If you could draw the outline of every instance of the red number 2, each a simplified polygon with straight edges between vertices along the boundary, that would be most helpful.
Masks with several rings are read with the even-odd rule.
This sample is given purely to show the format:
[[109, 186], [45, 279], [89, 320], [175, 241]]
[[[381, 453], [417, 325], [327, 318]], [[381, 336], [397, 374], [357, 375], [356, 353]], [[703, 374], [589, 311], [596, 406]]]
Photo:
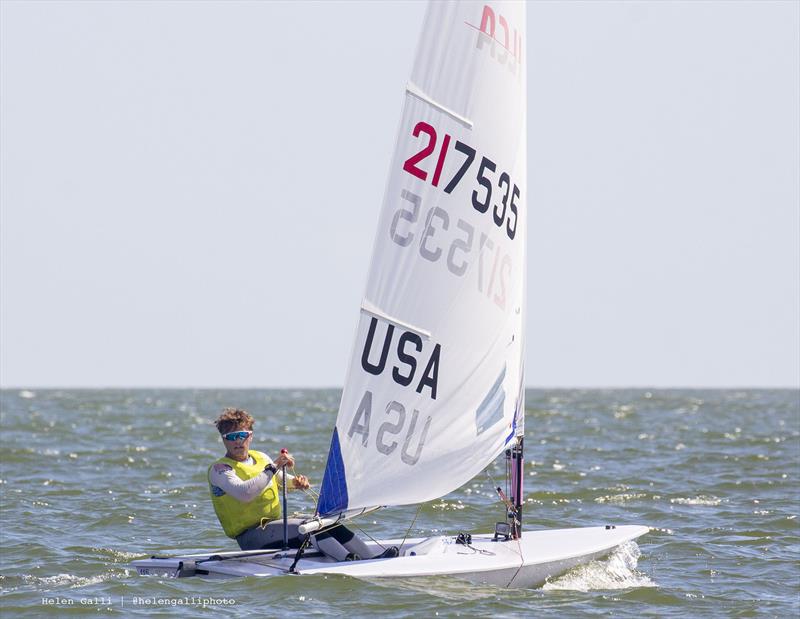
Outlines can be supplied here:
[[417, 164], [429, 156], [433, 151], [435, 147], [437, 138], [435, 129], [426, 122], [420, 121], [415, 126], [413, 132], [413, 137], [418, 137], [421, 132], [427, 134], [429, 138], [427, 146], [405, 161], [403, 169], [411, 174], [424, 181], [427, 179], [427, 172], [417, 167]]

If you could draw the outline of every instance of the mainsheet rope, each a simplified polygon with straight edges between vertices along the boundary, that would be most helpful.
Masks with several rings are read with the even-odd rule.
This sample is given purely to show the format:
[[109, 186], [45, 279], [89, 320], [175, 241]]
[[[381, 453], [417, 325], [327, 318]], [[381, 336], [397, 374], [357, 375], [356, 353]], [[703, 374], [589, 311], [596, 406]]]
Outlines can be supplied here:
[[[365, 514], [360, 514], [348, 520], [365, 536], [385, 551], [386, 547], [382, 543], [373, 537], [355, 522], [355, 520]], [[414, 516], [410, 524], [406, 530], [402, 541], [398, 550], [401, 551], [410, 533], [414, 526], [424, 504], [419, 504]], [[314, 502], [314, 512], [318, 513], [319, 494], [309, 488], [303, 490]], [[320, 531], [328, 531], [340, 526], [344, 526], [344, 522], [338, 522]], [[302, 475], [295, 467], [295, 476]]]

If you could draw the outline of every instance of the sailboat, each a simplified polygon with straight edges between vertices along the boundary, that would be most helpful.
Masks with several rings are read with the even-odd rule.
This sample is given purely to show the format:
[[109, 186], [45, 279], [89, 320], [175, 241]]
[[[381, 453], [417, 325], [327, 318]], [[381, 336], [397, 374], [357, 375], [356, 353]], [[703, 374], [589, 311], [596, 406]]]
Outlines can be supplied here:
[[504, 587], [534, 587], [571, 568], [611, 553], [615, 548], [648, 532], [648, 527], [635, 525], [523, 531], [524, 351], [527, 201], [526, 186], [526, 122], [525, 3], [512, 1], [472, 2], [430, 2], [405, 99], [387, 187], [380, 211], [367, 285], [315, 515], [299, 529], [309, 535], [384, 506], [414, 505], [442, 497], [477, 476], [500, 455], [506, 454], [507, 490], [498, 489], [503, 518], [490, 533], [376, 541], [375, 553], [390, 545], [402, 546], [398, 557], [338, 563], [318, 553], [268, 550], [159, 557], [133, 562], [140, 574], [214, 577], [337, 574], [368, 578], [446, 575]]

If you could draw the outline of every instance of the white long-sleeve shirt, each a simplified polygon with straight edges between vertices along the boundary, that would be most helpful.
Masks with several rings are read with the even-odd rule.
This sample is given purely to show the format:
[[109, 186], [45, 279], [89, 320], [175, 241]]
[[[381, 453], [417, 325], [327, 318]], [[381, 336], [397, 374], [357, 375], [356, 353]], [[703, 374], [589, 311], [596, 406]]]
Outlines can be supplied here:
[[[223, 463], [215, 463], [209, 471], [209, 481], [213, 489], [215, 487], [239, 501], [247, 503], [253, 500], [260, 495], [272, 480], [273, 475], [270, 471], [265, 471], [246, 481], [239, 478], [230, 465]], [[282, 471], [278, 471], [277, 475], [279, 484], [283, 484]], [[287, 480], [293, 480], [293, 475], [287, 474]], [[248, 463], [253, 464], [254, 460], [249, 456]], [[268, 462], [273, 462], [267, 455]]]

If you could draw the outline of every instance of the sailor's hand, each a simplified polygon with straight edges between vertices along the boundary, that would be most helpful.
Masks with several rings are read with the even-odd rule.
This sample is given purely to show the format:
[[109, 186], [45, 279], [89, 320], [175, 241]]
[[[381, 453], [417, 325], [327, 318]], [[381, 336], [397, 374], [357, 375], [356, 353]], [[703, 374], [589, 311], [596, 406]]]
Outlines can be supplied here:
[[287, 451], [286, 453], [282, 453], [275, 459], [274, 464], [279, 468], [286, 466], [293, 469], [295, 462], [294, 458]]
[[310, 488], [310, 483], [305, 475], [298, 475], [293, 478], [293, 482], [294, 488], [299, 489], [306, 489]]

